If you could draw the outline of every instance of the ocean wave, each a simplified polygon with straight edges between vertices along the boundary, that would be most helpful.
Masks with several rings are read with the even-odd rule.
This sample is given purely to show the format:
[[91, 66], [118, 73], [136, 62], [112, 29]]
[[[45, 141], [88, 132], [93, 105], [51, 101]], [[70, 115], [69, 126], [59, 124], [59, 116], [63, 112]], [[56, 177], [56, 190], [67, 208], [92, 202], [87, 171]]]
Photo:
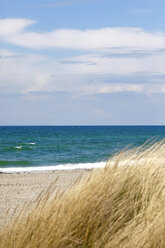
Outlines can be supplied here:
[[33, 142], [30, 142], [25, 144], [29, 145], [35, 145], [37, 143]]
[[13, 147], [9, 147], [8, 150], [16, 149], [21, 150], [30, 150], [34, 148], [35, 148], [35, 143], [24, 143], [26, 144], [18, 145]]
[[81, 169], [79, 170], [84, 169], [89, 170], [87, 169], [101, 168], [105, 166], [106, 164], [106, 162], [99, 162], [95, 163], [84, 163], [70, 164], [66, 164], [51, 166], [45, 166], [27, 167], [16, 167], [4, 168], [0, 168], [0, 172], [3, 173], [12, 173], [29, 172], [36, 172], [57, 171], [72, 170]]
[[[55, 171], [59, 171], [74, 170], [78, 169], [79, 170], [86, 170], [105, 167], [106, 163], [106, 162], [85, 163], [81, 163], [71, 164], [70, 163], [66, 164], [53, 165], [43, 166], [33, 166], [29, 164], [29, 167], [27, 161], [15, 161], [13, 165], [19, 165], [20, 163], [20, 166], [5, 167], [0, 167], [0, 173], [11, 173], [30, 172], [38, 172]], [[132, 160], [126, 159], [118, 163], [118, 166], [126, 166], [130, 165], [134, 166], [139, 165], [142, 163], [144, 163], [144, 160], [148, 161], [149, 158], [143, 158], [139, 160]], [[8, 166], [6, 165], [12, 166], [12, 160], [11, 162], [10, 160], [10, 165], [8, 163], [9, 161], [0, 161], [0, 166]], [[112, 160], [108, 162], [108, 166], [113, 166], [115, 163], [116, 162]], [[22, 162], [24, 162], [25, 167], [23, 167], [21, 166]], [[161, 162], [159, 161], [160, 163], [164, 164], [164, 160], [161, 160]]]
[[17, 146], [13, 148], [17, 149], [21, 149], [20, 150], [24, 147], [22, 146]]

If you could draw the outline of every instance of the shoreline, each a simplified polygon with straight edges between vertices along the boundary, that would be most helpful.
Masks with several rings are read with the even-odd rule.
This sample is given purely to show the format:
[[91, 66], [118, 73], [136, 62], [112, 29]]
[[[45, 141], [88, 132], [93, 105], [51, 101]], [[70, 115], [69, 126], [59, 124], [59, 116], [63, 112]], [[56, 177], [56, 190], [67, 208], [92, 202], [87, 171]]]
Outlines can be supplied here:
[[84, 177], [89, 174], [91, 170], [87, 169], [74, 169], [76, 170], [52, 171], [28, 172], [3, 173], [2, 171], [0, 174], [0, 226], [3, 227], [12, 219], [13, 215], [15, 216], [24, 206], [26, 204], [35, 202], [36, 198], [40, 195], [41, 192], [46, 190], [51, 184], [55, 184], [55, 190], [64, 192], [65, 191], [74, 184], [79, 177]]
[[30, 166], [20, 167], [22, 166], [16, 167], [18, 166], [12, 167], [0, 167], [0, 174], [4, 173], [8, 174], [17, 173], [29, 173], [38, 172], [36, 173], [45, 172], [63, 171], [86, 170], [89, 170], [97, 168], [101, 168], [105, 166], [106, 165], [106, 161], [101, 161], [99, 162], [92, 162], [80, 163], [70, 164], [72, 163], [64, 164], [55, 165], [37, 166]]

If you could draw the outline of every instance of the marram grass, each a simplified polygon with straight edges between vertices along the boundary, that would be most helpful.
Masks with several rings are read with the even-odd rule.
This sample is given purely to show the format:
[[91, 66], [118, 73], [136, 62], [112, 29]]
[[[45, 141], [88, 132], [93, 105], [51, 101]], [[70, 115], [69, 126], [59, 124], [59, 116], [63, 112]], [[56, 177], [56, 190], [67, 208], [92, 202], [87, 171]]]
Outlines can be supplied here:
[[71, 189], [64, 193], [52, 194], [49, 190], [38, 199], [35, 206], [28, 215], [24, 210], [12, 225], [11, 222], [3, 231], [0, 236], [0, 248], [115, 248], [127, 248], [161, 248], [165, 247], [165, 140], [151, 145], [145, 145], [142, 147], [123, 152], [115, 156], [108, 161], [105, 168], [95, 170], [86, 178], [76, 183]]

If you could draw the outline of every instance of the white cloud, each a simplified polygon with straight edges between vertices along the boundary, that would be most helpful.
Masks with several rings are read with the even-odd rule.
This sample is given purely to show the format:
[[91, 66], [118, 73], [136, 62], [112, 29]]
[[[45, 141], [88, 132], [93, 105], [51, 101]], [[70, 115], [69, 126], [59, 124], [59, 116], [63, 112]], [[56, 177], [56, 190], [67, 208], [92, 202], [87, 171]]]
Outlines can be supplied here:
[[[31, 95], [37, 92], [68, 92], [77, 95], [83, 95], [88, 94], [92, 95], [119, 92], [134, 92], [140, 94], [144, 94], [165, 93], [164, 78], [157, 80], [156, 75], [160, 76], [165, 74], [165, 70], [164, 66], [165, 62], [165, 33], [156, 33], [147, 32], [142, 29], [136, 28], [106, 28], [94, 30], [56, 30], [46, 33], [30, 32], [25, 29], [35, 21], [23, 19], [0, 19], [0, 39], [16, 45], [37, 49], [52, 48], [66, 48], [88, 50], [88, 54], [74, 57], [60, 59], [56, 59], [46, 56], [31, 54], [25, 55], [2, 49], [0, 51], [0, 94], [6, 94], [8, 93], [13, 94], [17, 93], [27, 95]], [[150, 78], [146, 83], [147, 75], [144, 79], [144, 82], [138, 83], [138, 79], [128, 82], [122, 79], [136, 74], [141, 75], [146, 74], [155, 76], [153, 80]], [[115, 75], [116, 79], [114, 82], [112, 78], [104, 80], [104, 75]], [[139, 52], [140, 56], [136, 56]]]
[[156, 74], [165, 74], [165, 70], [164, 66], [165, 62], [165, 51], [161, 51], [156, 53], [151, 53], [146, 56], [138, 57], [131, 57], [127, 56], [123, 57], [119, 55], [118, 57], [103, 56], [99, 54], [89, 54], [65, 59], [65, 63], [63, 65], [62, 63], [62, 68], [65, 68], [65, 72], [70, 73], [77, 75], [77, 74], [81, 75], [89, 73], [98, 74], [111, 74], [120, 76], [124, 76], [129, 75], [135, 73], [143, 73], [141, 72]]
[[[41, 94], [57, 92], [67, 92], [75, 95], [78, 97], [81, 95], [90, 95], [111, 93], [124, 92], [134, 92], [138, 94], [165, 94], [165, 77], [162, 76], [165, 75], [164, 63], [165, 65], [165, 57], [164, 53], [155, 54], [148, 57], [132, 58], [115, 58], [103, 57], [97, 54], [79, 56], [71, 58], [58, 60], [45, 56], [30, 54], [25, 56], [11, 51], [0, 49], [0, 94], [20, 94], [30, 96], [34, 95], [39, 91]], [[140, 75], [140, 80], [138, 83], [138, 78]], [[129, 79], [131, 76], [131, 82]]]
[[26, 56], [24, 55], [7, 50], [0, 49], [0, 94], [21, 94], [25, 89], [30, 87], [31, 85], [35, 83], [35, 81], [36, 75], [40, 74], [40, 70], [42, 71], [42, 62], [47, 60], [43, 56], [31, 54]]
[[30, 25], [36, 22], [31, 20], [25, 19], [8, 18], [4, 19], [0, 19], [0, 37], [6, 39], [4, 38], [11, 37], [12, 37], [16, 35], [21, 33], [24, 29], [25, 28]]
[[126, 91], [128, 92], [132, 92], [141, 93], [143, 90], [143, 85], [134, 84], [130, 85], [132, 84], [110, 84], [112, 85], [108, 86], [101, 87], [100, 92], [101, 93], [107, 93], [122, 92]]
[[142, 49], [147, 51], [152, 50], [165, 48], [165, 34], [160, 32], [148, 32], [140, 28], [120, 27], [110, 28], [92, 29], [86, 30], [64, 29], [53, 30], [52, 32], [29, 32], [24, 29], [35, 22], [34, 21], [25, 19], [0, 19], [0, 38], [12, 44], [35, 49], [56, 48], [83, 49], [81, 50], [100, 50], [116, 48], [127, 48], [128, 50], [137, 49], [141, 50]]
[[165, 85], [159, 84], [153, 84], [151, 83], [150, 85], [143, 83], [145, 84], [122, 84], [118, 83], [116, 84], [112, 84], [108, 86], [104, 86], [100, 88], [100, 92], [98, 93], [109, 93], [124, 92], [128, 92], [141, 93], [146, 95], [159, 94], [165, 94]]

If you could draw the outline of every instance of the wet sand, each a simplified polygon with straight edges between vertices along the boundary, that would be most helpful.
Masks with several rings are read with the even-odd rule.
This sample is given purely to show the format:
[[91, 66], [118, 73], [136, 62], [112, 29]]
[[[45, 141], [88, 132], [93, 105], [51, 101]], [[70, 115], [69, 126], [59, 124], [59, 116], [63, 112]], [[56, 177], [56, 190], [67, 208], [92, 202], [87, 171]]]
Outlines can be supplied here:
[[39, 196], [42, 191], [47, 189], [50, 184], [55, 184], [56, 190], [66, 191], [80, 176], [84, 177], [89, 174], [89, 170], [76, 170], [72, 171], [62, 171], [31, 173], [26, 173], [0, 174], [0, 223], [1, 229], [10, 221], [12, 217], [18, 213], [23, 207], [26, 204], [35, 202], [35, 199]]

